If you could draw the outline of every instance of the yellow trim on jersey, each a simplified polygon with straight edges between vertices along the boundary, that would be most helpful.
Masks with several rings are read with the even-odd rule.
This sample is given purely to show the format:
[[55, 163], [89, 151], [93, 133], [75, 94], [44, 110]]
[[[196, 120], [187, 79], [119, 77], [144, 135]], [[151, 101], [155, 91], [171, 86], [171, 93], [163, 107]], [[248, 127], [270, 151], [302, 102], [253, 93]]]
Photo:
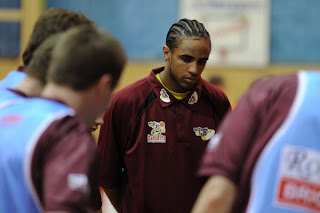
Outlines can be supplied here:
[[183, 93], [179, 93], [169, 90], [162, 82], [160, 78], [160, 76], [158, 72], [155, 76], [156, 76], [156, 77], [159, 81], [165, 88], [167, 90], [178, 100], [181, 100], [187, 96], [187, 95], [190, 91]]

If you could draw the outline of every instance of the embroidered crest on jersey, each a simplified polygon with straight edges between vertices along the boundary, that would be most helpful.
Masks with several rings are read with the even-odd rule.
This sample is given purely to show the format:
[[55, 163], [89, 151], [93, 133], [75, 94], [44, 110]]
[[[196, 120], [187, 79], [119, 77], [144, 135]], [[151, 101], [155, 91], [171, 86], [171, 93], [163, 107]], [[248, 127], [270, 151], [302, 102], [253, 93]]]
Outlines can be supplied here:
[[276, 186], [277, 188], [275, 196], [275, 200], [278, 205], [290, 206], [312, 212], [320, 212], [320, 174], [319, 170], [320, 166], [320, 152], [310, 149], [289, 145], [283, 148], [280, 162], [279, 166], [278, 183]]
[[193, 130], [194, 131], [196, 136], [201, 136], [201, 139], [204, 141], [206, 141], [212, 138], [215, 133], [215, 130], [214, 129], [210, 129], [207, 127], [201, 128], [203, 127], [194, 127]]
[[198, 95], [196, 91], [194, 91], [194, 92], [190, 98], [188, 102], [188, 104], [192, 105], [198, 102]]
[[167, 136], [163, 135], [166, 131], [165, 124], [163, 121], [158, 122], [154, 121], [150, 121], [149, 123], [148, 121], [148, 126], [152, 128], [151, 133], [147, 135], [147, 142], [150, 143], [166, 143], [166, 137]]
[[171, 101], [169, 96], [165, 89], [162, 88], [160, 92], [160, 98], [163, 102], [168, 103]]

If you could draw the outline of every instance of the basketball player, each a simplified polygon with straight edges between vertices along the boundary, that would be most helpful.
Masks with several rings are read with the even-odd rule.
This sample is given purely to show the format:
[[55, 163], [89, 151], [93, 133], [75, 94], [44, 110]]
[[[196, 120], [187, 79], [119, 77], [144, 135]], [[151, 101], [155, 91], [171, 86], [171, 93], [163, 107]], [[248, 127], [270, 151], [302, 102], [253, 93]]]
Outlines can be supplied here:
[[70, 29], [59, 38], [53, 52], [52, 60], [48, 72], [48, 81], [41, 94], [42, 98], [24, 98], [9, 100], [0, 106], [0, 179], [1, 183], [0, 190], [0, 212], [93, 212], [101, 207], [100, 197], [96, 180], [96, 147], [93, 139], [88, 131], [88, 127], [105, 108], [111, 97], [112, 92], [117, 83], [125, 63], [125, 54], [119, 43], [108, 33], [89, 25]]
[[104, 116], [104, 124], [101, 128], [98, 143], [98, 150], [102, 156], [100, 166], [101, 174], [100, 183], [116, 209], [120, 212], [140, 213], [145, 212], [163, 212], [170, 213], [189, 212], [204, 182], [196, 177], [196, 172], [200, 158], [209, 140], [214, 134], [225, 113], [229, 110], [230, 104], [225, 94], [220, 90], [201, 78], [202, 74], [211, 51], [211, 42], [209, 34], [202, 23], [195, 20], [183, 19], [171, 26], [167, 35], [166, 43], [163, 47], [163, 55], [166, 61], [165, 67], [157, 68], [151, 71], [150, 75], [126, 87], [115, 94], [110, 107]]
[[192, 213], [218, 212], [227, 212], [240, 213], [244, 212], [275, 213], [319, 212], [319, 188], [320, 184], [319, 173], [320, 158], [319, 129], [320, 112], [318, 108], [320, 86], [320, 73], [313, 71], [301, 71], [296, 75], [292, 75], [262, 79], [255, 83], [241, 99], [236, 108], [226, 116], [217, 133], [209, 143], [199, 171], [200, 175], [210, 177], [201, 192], [193, 209]]

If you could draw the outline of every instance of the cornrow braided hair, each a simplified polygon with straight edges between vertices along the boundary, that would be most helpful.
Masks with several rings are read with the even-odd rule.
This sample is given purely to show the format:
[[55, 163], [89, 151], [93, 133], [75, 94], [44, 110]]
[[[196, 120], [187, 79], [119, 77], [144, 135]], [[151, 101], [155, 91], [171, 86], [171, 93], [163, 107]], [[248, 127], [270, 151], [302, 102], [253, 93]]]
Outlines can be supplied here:
[[196, 20], [191, 20], [184, 18], [185, 19], [181, 19], [176, 23], [172, 25], [167, 34], [166, 41], [166, 45], [171, 49], [169, 50], [173, 51], [173, 49], [178, 47], [179, 43], [178, 42], [180, 37], [184, 35], [188, 37], [199, 37], [204, 38], [209, 40], [211, 45], [210, 35], [205, 28], [204, 25]]

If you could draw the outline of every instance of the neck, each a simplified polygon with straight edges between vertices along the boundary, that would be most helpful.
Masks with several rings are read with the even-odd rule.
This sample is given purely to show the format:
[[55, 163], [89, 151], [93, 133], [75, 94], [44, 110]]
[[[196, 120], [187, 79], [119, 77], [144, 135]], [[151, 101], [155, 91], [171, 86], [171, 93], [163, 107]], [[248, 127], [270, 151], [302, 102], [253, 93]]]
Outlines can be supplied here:
[[88, 107], [87, 104], [88, 102], [86, 98], [86, 92], [79, 91], [75, 91], [68, 87], [63, 86], [52, 83], [48, 83], [43, 90], [41, 94], [41, 97], [60, 101], [74, 109], [78, 117], [82, 120], [89, 124], [91, 123], [90, 119], [88, 119], [86, 112]]
[[159, 76], [163, 85], [168, 89], [174, 92], [178, 92], [173, 89], [175, 88], [171, 88], [169, 84], [168, 83], [168, 77], [169, 77], [168, 75], [170, 71], [168, 70], [169, 68], [167, 67], [170, 67], [166, 65], [164, 68], [164, 70], [159, 73]]
[[186, 90], [182, 88], [177, 86], [177, 83], [176, 83], [174, 78], [171, 73], [170, 67], [167, 63], [163, 71], [159, 73], [159, 76], [163, 85], [168, 89], [176, 93], [183, 93], [190, 92], [190, 90]]
[[39, 80], [31, 76], [27, 75], [21, 83], [17, 85], [14, 89], [21, 91], [23, 93], [28, 97], [36, 97], [40, 96], [40, 94], [44, 87], [44, 84]]

